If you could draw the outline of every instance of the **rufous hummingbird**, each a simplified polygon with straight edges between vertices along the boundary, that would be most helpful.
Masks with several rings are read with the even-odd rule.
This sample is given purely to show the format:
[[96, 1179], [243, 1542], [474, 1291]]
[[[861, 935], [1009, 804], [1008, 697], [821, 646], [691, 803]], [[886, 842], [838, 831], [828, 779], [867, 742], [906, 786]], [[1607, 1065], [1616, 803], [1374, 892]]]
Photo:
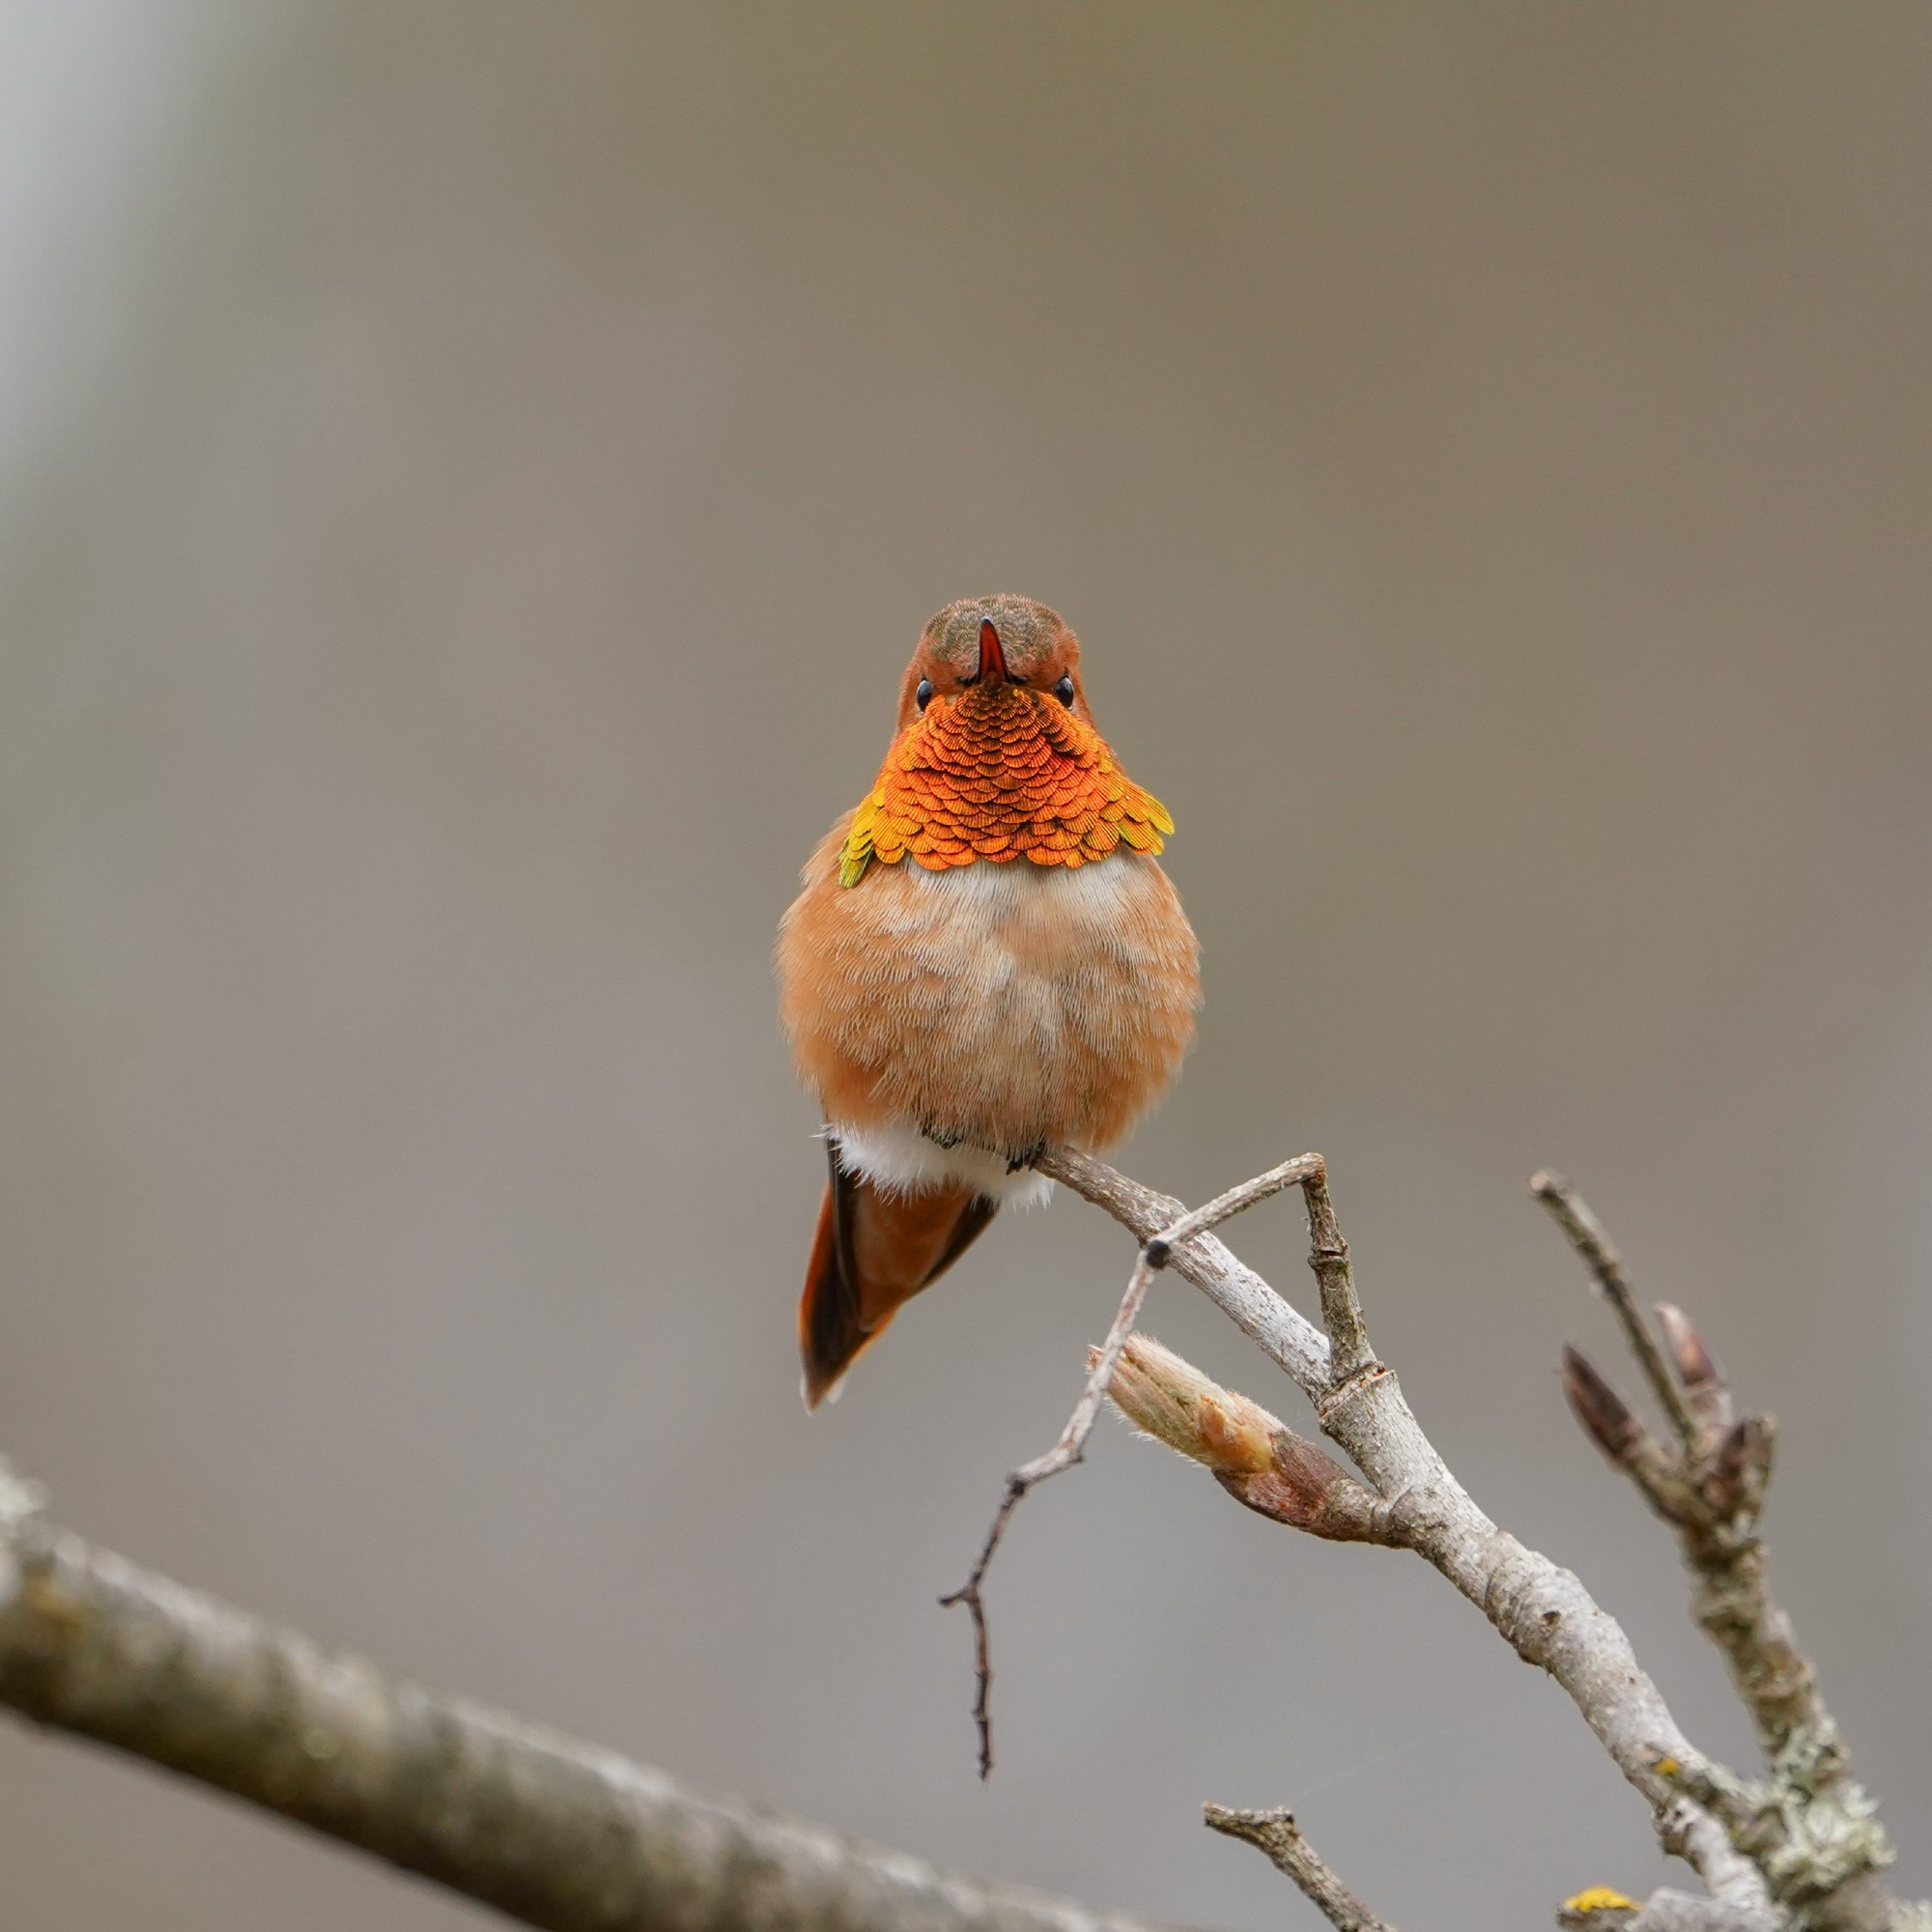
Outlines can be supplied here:
[[1003, 1206], [1042, 1200], [1052, 1187], [1029, 1163], [1053, 1145], [1100, 1151], [1120, 1140], [1170, 1083], [1191, 1039], [1199, 993], [1198, 942], [1157, 857], [1174, 824], [1160, 802], [1127, 779], [1094, 726], [1081, 683], [1079, 641], [1053, 610], [1024, 597], [1001, 594], [952, 603], [927, 623], [901, 684], [895, 734], [871, 792], [818, 843], [780, 931], [781, 1011], [799, 1073], [820, 1099], [831, 1167], [798, 1317], [807, 1406], [835, 1395], [847, 1368], [906, 1302], [954, 1263]]

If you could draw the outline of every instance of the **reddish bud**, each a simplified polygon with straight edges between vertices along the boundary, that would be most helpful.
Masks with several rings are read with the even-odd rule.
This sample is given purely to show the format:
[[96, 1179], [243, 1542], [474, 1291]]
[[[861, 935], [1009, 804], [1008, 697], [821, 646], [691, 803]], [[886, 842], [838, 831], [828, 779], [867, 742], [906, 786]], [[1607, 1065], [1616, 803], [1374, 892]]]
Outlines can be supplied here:
[[1770, 1416], [1747, 1416], [1737, 1421], [1719, 1443], [1705, 1487], [1707, 1500], [1719, 1520], [1756, 1516], [1769, 1486], [1775, 1451], [1775, 1422]]
[[1643, 1427], [1612, 1388], [1573, 1346], [1564, 1346], [1562, 1375], [1566, 1396], [1579, 1424], [1615, 1465], [1629, 1467], [1645, 1436]]
[[1660, 1301], [1655, 1307], [1673, 1363], [1691, 1410], [1703, 1428], [1713, 1435], [1720, 1435], [1731, 1426], [1732, 1410], [1725, 1379], [1689, 1318], [1673, 1304]]

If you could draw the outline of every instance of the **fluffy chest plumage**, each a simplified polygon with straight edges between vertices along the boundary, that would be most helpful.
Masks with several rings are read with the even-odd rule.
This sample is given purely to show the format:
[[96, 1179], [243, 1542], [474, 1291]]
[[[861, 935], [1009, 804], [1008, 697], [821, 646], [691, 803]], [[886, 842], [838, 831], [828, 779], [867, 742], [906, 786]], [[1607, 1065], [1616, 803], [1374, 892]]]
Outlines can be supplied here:
[[872, 894], [873, 905], [854, 904], [885, 944], [913, 959], [941, 985], [952, 1021], [990, 1038], [1023, 1033], [1042, 1044], [1114, 990], [1110, 982], [1144, 939], [1146, 901], [1157, 892], [1154, 870], [1122, 858], [1073, 870], [983, 863], [943, 872], [899, 867], [894, 891]]
[[1126, 850], [1079, 867], [978, 863], [932, 871], [911, 864], [872, 865], [855, 887], [839, 887], [836, 870], [846, 829], [841, 823], [818, 849], [780, 936], [782, 1009], [802, 1073], [818, 1089], [830, 1122], [850, 1129], [907, 1128], [935, 1147], [949, 1141], [1012, 1155], [1051, 1142], [1099, 1148], [1116, 1140], [1169, 1082], [1190, 1038], [1198, 989], [1196, 943], [1170, 882], [1154, 859]]

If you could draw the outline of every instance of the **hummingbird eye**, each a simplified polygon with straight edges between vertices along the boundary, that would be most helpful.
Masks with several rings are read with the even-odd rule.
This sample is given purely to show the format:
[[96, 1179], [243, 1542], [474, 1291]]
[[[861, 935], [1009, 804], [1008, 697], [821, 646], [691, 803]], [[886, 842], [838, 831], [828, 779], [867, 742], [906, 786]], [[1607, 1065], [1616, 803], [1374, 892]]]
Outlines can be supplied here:
[[1070, 708], [1074, 700], [1075, 689], [1070, 675], [1064, 675], [1053, 688], [1054, 694], [1065, 707]]
[[916, 704], [922, 712], [925, 709], [933, 695], [933, 687], [929, 679], [922, 679], [917, 687], [915, 695]]

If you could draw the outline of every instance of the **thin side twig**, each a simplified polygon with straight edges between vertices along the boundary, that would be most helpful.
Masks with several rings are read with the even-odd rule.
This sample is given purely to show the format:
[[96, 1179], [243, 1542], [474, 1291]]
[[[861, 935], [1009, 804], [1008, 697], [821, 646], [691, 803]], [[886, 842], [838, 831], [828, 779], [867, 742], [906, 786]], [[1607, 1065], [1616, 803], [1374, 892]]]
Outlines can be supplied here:
[[990, 1640], [982, 1589], [983, 1581], [1014, 1510], [1033, 1488], [1084, 1459], [1084, 1451], [1107, 1386], [1144, 1301], [1155, 1269], [1145, 1247], [1137, 1258], [1125, 1293], [1079, 1399], [1060, 1437], [1049, 1450], [1010, 1472], [988, 1532], [964, 1585], [939, 1599], [942, 1608], [964, 1603], [970, 1611], [974, 1630], [976, 1693], [973, 1714], [979, 1741], [979, 1776], [984, 1781], [993, 1767]]
[[1320, 1166], [1302, 1181], [1311, 1236], [1310, 1268], [1316, 1276], [1324, 1327], [1330, 1342], [1329, 1381], [1338, 1388], [1376, 1363], [1368, 1341], [1364, 1316], [1355, 1287], [1347, 1242], [1341, 1234], [1327, 1187], [1325, 1166]]
[[1302, 1835], [1292, 1813], [1284, 1808], [1232, 1809], [1209, 1803], [1204, 1806], [1204, 1819], [1210, 1829], [1250, 1843], [1264, 1852], [1283, 1873], [1290, 1877], [1339, 1932], [1394, 1932], [1337, 1876]]
[[484, 1706], [385, 1677], [373, 1666], [95, 1548], [49, 1519], [43, 1494], [0, 1464], [0, 1702], [37, 1723], [102, 1743], [368, 1853], [546, 1932], [1158, 1932], [1142, 1919], [938, 1869], [907, 1854], [868, 1846], [814, 1824], [689, 1791], [667, 1774]]
[[1530, 1192], [1544, 1203], [1584, 1263], [1616, 1314], [1649, 1385], [1685, 1445], [1696, 1444], [1704, 1435], [1700, 1422], [1653, 1337], [1624, 1275], [1622, 1259], [1605, 1229], [1566, 1178], [1552, 1170], [1540, 1170], [1528, 1182]]
[[[1237, 1328], [1289, 1373], [1313, 1400], [1328, 1387], [1329, 1345], [1325, 1335], [1209, 1231], [1190, 1236], [1169, 1258], [1168, 1267], [1208, 1296]], [[1143, 1243], [1160, 1234], [1186, 1212], [1182, 1203], [1126, 1176], [1094, 1156], [1063, 1148], [1050, 1150], [1033, 1162], [1036, 1171], [1064, 1184], [1112, 1217]], [[1300, 1157], [1319, 1164], [1320, 1156]]]
[[1304, 1185], [1323, 1173], [1322, 1156], [1310, 1152], [1293, 1158], [1240, 1183], [1179, 1218], [1145, 1244], [1154, 1266], [1166, 1266], [1172, 1248], [1220, 1225], [1245, 1209], [1292, 1186]]
[[[1009, 1472], [985, 1539], [964, 1584], [939, 1599], [942, 1608], [963, 1604], [970, 1611], [974, 1632], [976, 1690], [973, 1715], [978, 1736], [979, 1776], [984, 1781], [993, 1767], [990, 1634], [983, 1595], [985, 1577], [1015, 1509], [1032, 1489], [1081, 1461], [1105, 1394], [1155, 1272], [1167, 1265], [1176, 1247], [1189, 1242], [1251, 1206], [1305, 1179], [1310, 1171], [1320, 1172], [1319, 1154], [1290, 1160], [1231, 1189], [1192, 1211], [1177, 1211], [1145, 1237], [1126, 1290], [1106, 1339], [1093, 1359], [1083, 1391], [1060, 1437], [1048, 1451]], [[1046, 1155], [1036, 1165], [1050, 1174]]]

